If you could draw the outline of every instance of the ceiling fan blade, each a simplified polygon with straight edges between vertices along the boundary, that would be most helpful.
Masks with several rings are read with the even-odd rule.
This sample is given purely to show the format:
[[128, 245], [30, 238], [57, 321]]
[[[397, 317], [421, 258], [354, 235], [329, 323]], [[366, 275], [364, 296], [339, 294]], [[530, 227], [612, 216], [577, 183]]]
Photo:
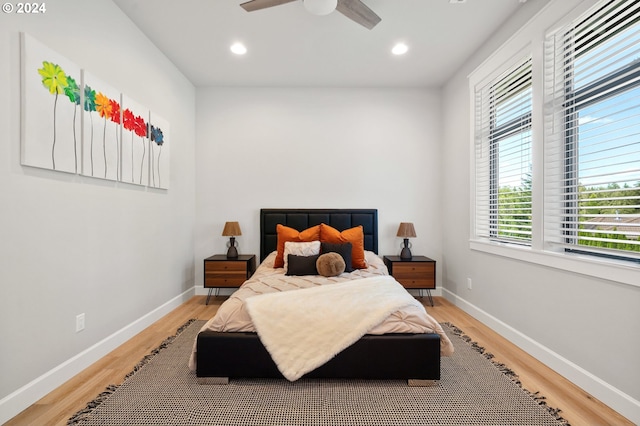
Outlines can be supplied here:
[[251, 0], [239, 5], [248, 12], [263, 9], [272, 7], [292, 2], [298, 0]]
[[377, 25], [382, 19], [360, 0], [338, 0], [336, 9], [346, 17], [367, 28], [371, 29]]

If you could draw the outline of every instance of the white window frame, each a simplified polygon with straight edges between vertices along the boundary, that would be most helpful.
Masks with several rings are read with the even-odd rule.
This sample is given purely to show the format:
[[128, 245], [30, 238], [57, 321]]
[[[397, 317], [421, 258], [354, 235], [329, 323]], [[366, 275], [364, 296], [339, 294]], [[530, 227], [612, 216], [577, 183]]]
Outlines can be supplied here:
[[[486, 81], [481, 82], [475, 89], [475, 109], [476, 119], [474, 135], [475, 140], [474, 144], [476, 188], [481, 187], [476, 193], [476, 210], [475, 233], [480, 238], [487, 238], [493, 241], [527, 245], [531, 244], [531, 228], [527, 222], [509, 221], [510, 231], [502, 227], [500, 195], [501, 189], [500, 182], [503, 178], [519, 174], [520, 180], [514, 187], [519, 187], [522, 177], [522, 161], [531, 158], [531, 137], [526, 135], [531, 133], [531, 97], [519, 98], [522, 89], [531, 90], [531, 56], [528, 52], [522, 57], [515, 60], [504, 70]], [[500, 162], [501, 150], [510, 137], [517, 137], [518, 152], [512, 151], [508, 155], [510, 159], [504, 168]], [[510, 120], [499, 125], [498, 121], [505, 113]], [[506, 84], [511, 85], [511, 90], [500, 89]], [[514, 232], [510, 237], [507, 232]], [[519, 165], [514, 163], [517, 158]]]
[[[545, 244], [556, 247], [560, 250], [583, 253], [588, 255], [617, 258], [640, 263], [640, 253], [636, 250], [609, 248], [603, 244], [615, 244], [620, 242], [640, 248], [637, 239], [619, 240], [627, 232], [634, 235], [636, 224], [632, 221], [639, 216], [634, 212], [624, 213], [626, 199], [608, 198], [608, 203], [616, 213], [601, 213], [602, 203], [590, 211], [579, 188], [606, 196], [605, 184], [614, 183], [620, 185], [618, 191], [630, 191], [637, 191], [635, 184], [639, 179], [637, 171], [628, 172], [628, 168], [637, 169], [638, 165], [628, 161], [636, 152], [638, 143], [633, 133], [638, 131], [638, 125], [632, 114], [638, 114], [638, 101], [629, 109], [632, 104], [627, 101], [629, 94], [638, 92], [640, 88], [638, 77], [640, 66], [637, 61], [632, 61], [630, 35], [620, 20], [638, 16], [640, 5], [627, 0], [609, 0], [613, 4], [602, 8], [590, 19], [588, 29], [594, 24], [614, 28], [594, 38], [593, 32], [586, 31], [580, 36], [580, 25], [576, 27], [577, 22], [547, 36], [545, 94], [545, 221]], [[578, 117], [590, 108], [601, 108], [607, 104], [606, 118], [580, 124]], [[616, 224], [625, 224], [624, 219], [630, 220], [626, 230], [615, 229]], [[608, 59], [616, 56], [628, 62], [607, 63]], [[581, 154], [589, 158], [588, 165], [581, 166]], [[581, 70], [580, 57], [582, 53], [588, 60]], [[614, 8], [620, 4], [627, 8], [625, 14]], [[599, 42], [605, 47], [614, 42], [613, 49], [599, 49]], [[598, 138], [590, 137], [589, 130], [599, 132]], [[614, 173], [604, 165], [618, 165]], [[598, 157], [593, 157], [592, 149], [597, 149]], [[579, 45], [589, 38], [586, 48]], [[618, 207], [624, 211], [616, 218]], [[585, 77], [590, 81], [580, 85]], [[593, 223], [603, 223], [602, 228]], [[592, 219], [591, 227], [585, 226]], [[628, 200], [634, 200], [634, 196], [628, 196]], [[599, 240], [600, 244], [588, 244]]]
[[[469, 75], [470, 133], [470, 224], [470, 249], [508, 258], [580, 274], [585, 276], [608, 280], [630, 285], [640, 287], [640, 265], [622, 260], [602, 258], [574, 253], [568, 253], [544, 242], [544, 193], [543, 185], [544, 163], [543, 96], [544, 92], [543, 69], [545, 36], [550, 29], [560, 27], [572, 21], [597, 4], [599, 0], [582, 1], [578, 0], [553, 0], [476, 69]], [[533, 61], [532, 156], [533, 160], [532, 175], [533, 179], [532, 198], [532, 238], [530, 246], [503, 243], [477, 237], [475, 225], [476, 218], [475, 145], [475, 88], [495, 77], [530, 51]]]

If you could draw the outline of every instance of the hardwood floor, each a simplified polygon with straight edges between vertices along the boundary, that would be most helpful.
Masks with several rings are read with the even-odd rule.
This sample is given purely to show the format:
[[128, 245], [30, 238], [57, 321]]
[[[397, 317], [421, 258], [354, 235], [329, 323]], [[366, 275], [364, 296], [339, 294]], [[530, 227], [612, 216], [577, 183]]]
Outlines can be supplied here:
[[562, 410], [560, 414], [573, 426], [586, 425], [590, 426], [611, 425], [621, 426], [626, 425], [635, 425], [633, 423], [537, 360], [443, 298], [434, 298], [436, 306], [432, 307], [425, 304], [429, 313], [439, 322], [450, 322], [460, 329], [473, 340], [493, 355], [496, 362], [503, 363], [517, 374], [524, 388], [532, 392], [538, 392], [545, 397], [548, 405]]
[[[192, 318], [207, 320], [213, 316], [225, 298], [221, 296], [211, 300], [209, 306], [205, 305], [206, 296], [196, 296], [185, 303], [37, 402], [9, 421], [5, 426], [28, 425], [64, 425], [72, 415], [83, 408], [110, 384], [120, 384], [124, 378], [142, 358], [155, 348], [167, 337], [174, 334], [177, 328]], [[497, 362], [503, 363], [517, 373], [524, 387], [530, 391], [544, 395], [549, 405], [562, 410], [561, 415], [573, 425], [632, 425], [634, 424], [539, 362], [443, 298], [434, 297], [435, 307], [427, 306], [428, 311], [438, 322], [449, 322], [455, 325], [476, 342], [494, 355]]]

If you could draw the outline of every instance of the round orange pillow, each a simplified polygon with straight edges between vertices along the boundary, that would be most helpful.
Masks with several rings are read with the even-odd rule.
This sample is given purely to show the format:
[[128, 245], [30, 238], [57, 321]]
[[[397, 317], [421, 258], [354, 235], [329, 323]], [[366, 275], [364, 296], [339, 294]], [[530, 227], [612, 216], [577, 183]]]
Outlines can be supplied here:
[[345, 268], [345, 262], [341, 255], [337, 253], [333, 252], [329, 252], [323, 254], [319, 256], [316, 262], [316, 267], [318, 274], [326, 277], [330, 277], [337, 276], [344, 272]]

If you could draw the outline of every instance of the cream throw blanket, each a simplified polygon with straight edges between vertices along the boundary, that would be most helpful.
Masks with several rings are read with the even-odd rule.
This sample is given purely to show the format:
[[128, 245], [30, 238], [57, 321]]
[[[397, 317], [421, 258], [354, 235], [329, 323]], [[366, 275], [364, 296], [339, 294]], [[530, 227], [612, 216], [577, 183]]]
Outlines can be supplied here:
[[297, 290], [265, 294], [247, 298], [245, 303], [260, 339], [284, 377], [291, 381], [295, 381], [307, 373], [324, 364], [341, 351], [354, 343], [370, 330], [384, 321], [389, 315], [408, 305], [415, 305], [424, 310], [423, 306], [412, 296], [392, 276], [378, 276], [355, 281]]

